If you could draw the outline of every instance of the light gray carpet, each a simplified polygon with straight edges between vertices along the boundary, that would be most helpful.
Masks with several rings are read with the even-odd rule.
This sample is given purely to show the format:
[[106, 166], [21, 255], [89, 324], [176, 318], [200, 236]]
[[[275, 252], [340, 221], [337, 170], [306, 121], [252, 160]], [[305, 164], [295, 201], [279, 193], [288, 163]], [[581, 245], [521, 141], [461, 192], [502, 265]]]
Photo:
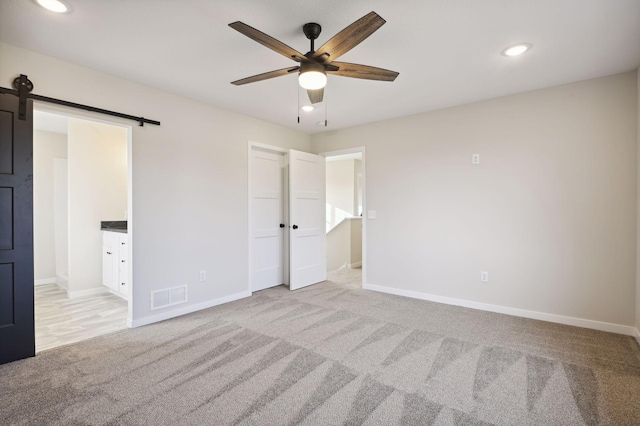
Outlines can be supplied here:
[[280, 287], [256, 293], [253, 297], [150, 326], [120, 332], [45, 352], [31, 359], [0, 366], [0, 423], [29, 425], [76, 424], [216, 425], [233, 424], [288, 425], [292, 424], [443, 425], [509, 424], [520, 425], [640, 425], [640, 349], [634, 338], [450, 306], [360, 290], [359, 271], [345, 270], [332, 274], [331, 281], [294, 292]]

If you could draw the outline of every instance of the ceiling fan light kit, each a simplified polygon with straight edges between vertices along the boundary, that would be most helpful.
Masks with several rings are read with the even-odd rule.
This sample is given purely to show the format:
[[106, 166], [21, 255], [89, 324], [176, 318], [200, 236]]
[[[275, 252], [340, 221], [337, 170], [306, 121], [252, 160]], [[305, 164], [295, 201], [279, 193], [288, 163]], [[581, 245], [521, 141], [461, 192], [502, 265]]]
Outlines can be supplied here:
[[310, 51], [303, 54], [268, 35], [239, 21], [228, 24], [232, 28], [270, 49], [298, 63], [298, 66], [291, 67], [264, 73], [231, 82], [236, 86], [287, 75], [295, 72], [299, 73], [299, 85], [305, 89], [312, 104], [322, 102], [328, 74], [346, 77], [382, 81], [393, 81], [400, 73], [384, 69], [370, 66], [334, 61], [352, 49], [380, 28], [386, 21], [373, 11], [366, 15], [345, 28], [325, 43], [316, 52], [314, 43], [321, 32], [321, 26], [316, 23], [308, 23], [303, 26], [303, 32], [310, 41]]
[[309, 90], [315, 90], [323, 88], [326, 86], [327, 78], [325, 70], [321, 64], [312, 62], [305, 62], [300, 65], [299, 83], [302, 88]]

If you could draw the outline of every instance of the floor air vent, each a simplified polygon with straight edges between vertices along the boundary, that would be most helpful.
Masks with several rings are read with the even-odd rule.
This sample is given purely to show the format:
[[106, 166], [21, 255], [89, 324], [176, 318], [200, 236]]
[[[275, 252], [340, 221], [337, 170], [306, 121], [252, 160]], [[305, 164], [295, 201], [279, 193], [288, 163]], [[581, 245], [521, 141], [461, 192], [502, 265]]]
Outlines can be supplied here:
[[187, 285], [161, 290], [151, 292], [151, 310], [162, 308], [186, 302], [187, 300]]

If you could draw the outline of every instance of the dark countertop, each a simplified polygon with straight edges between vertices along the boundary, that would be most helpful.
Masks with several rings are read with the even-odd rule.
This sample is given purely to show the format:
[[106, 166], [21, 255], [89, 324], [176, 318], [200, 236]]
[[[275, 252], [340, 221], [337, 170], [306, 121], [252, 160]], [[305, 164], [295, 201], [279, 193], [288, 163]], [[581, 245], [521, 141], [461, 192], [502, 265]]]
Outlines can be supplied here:
[[102, 221], [101, 224], [101, 231], [106, 231], [123, 233], [127, 233], [127, 221]]

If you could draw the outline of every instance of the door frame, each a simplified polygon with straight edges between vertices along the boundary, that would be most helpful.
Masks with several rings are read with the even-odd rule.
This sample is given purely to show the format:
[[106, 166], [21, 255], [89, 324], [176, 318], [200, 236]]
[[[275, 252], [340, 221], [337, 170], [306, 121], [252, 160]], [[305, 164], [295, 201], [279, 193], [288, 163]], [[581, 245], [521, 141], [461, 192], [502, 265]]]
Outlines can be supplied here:
[[133, 278], [133, 271], [135, 266], [133, 252], [134, 241], [133, 236], [134, 223], [133, 216], [133, 127], [125, 121], [120, 121], [116, 118], [105, 120], [103, 115], [95, 113], [80, 111], [69, 107], [55, 106], [45, 103], [34, 101], [33, 110], [89, 121], [120, 127], [125, 129], [127, 133], [127, 233], [129, 238], [128, 251], [129, 266], [127, 272], [129, 285], [128, 292], [127, 328], [133, 328], [134, 283]]
[[282, 255], [283, 267], [283, 280], [285, 285], [289, 285], [289, 241], [288, 204], [288, 149], [261, 143], [249, 140], [247, 147], [247, 168], [248, 172], [247, 191], [248, 196], [247, 215], [248, 263], [247, 269], [248, 271], [248, 291], [253, 294], [252, 272], [253, 260], [252, 216], [252, 191], [251, 187], [252, 169], [252, 150], [258, 149], [283, 156], [283, 191], [283, 223], [285, 223], [283, 239], [283, 251]]
[[365, 147], [362, 146], [339, 150], [323, 152], [317, 154], [326, 157], [331, 157], [357, 153], [361, 153], [362, 157], [362, 204], [362, 251], [362, 281], [361, 286], [366, 285], [367, 267], [367, 243], [366, 245], [367, 237], [367, 221], [366, 186], [366, 168], [365, 166], [366, 162]]

